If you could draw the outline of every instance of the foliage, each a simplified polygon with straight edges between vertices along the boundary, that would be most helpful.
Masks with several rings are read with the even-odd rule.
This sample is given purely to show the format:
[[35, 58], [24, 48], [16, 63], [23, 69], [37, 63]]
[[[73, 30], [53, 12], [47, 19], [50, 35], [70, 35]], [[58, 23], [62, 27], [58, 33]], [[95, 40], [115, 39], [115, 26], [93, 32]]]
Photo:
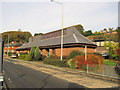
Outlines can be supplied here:
[[76, 27], [83, 36], [84, 34], [84, 29], [82, 25], [80, 24], [78, 25], [76, 25]]
[[11, 56], [12, 54], [12, 52], [8, 52], [8, 56]]
[[20, 55], [28, 55], [28, 53], [26, 52], [20, 52]]
[[27, 60], [29, 60], [29, 55], [25, 55], [25, 60], [29, 61]]
[[101, 66], [103, 62], [103, 58], [98, 55], [90, 54], [87, 55], [87, 59], [85, 62], [85, 55], [82, 54], [82, 55], [75, 56], [72, 60], [71, 62], [78, 62], [76, 63], [78, 64], [74, 63], [75, 66], [76, 64], [78, 69], [81, 69], [86, 70], [86, 65], [89, 64], [91, 68], [92, 67], [95, 67], [95, 64], [98, 64], [99, 69], [101, 69]]
[[17, 58], [20, 59], [25, 60], [25, 55], [21, 55]]
[[73, 62], [72, 59], [68, 60], [67, 62], [70, 68], [75, 69], [77, 69], [77, 61]]
[[44, 60], [46, 57], [46, 55], [42, 55], [42, 59], [40, 60]]
[[111, 61], [103, 61], [103, 65], [104, 64], [111, 66], [116, 66], [116, 63]]
[[41, 35], [44, 33], [35, 33], [34, 36]]
[[75, 56], [83, 54], [83, 52], [81, 51], [77, 51], [73, 50], [73, 51], [69, 53], [68, 58], [70, 59], [75, 57]]
[[25, 60], [29, 60], [29, 55], [20, 55], [18, 58], [18, 59]]
[[106, 42], [105, 47], [105, 48], [109, 48], [108, 51], [109, 56], [110, 58], [108, 59], [112, 59], [117, 60], [118, 59], [117, 50], [119, 49], [118, 44], [118, 43], [110, 41], [111, 42]]
[[7, 32], [2, 33], [2, 37], [4, 41], [5, 45], [8, 41], [8, 34], [9, 36], [9, 42], [15, 41], [18, 42], [24, 42], [22, 43], [27, 42], [29, 41], [29, 37], [31, 37], [32, 36], [30, 32], [26, 32], [18, 31], [9, 31]]
[[56, 56], [52, 55], [50, 56], [43, 61], [45, 64], [48, 64], [61, 67], [69, 67], [66, 61], [64, 60], [61, 61], [60, 59], [54, 57]]
[[32, 46], [29, 54], [29, 60], [35, 60], [35, 48], [36, 47]]
[[92, 30], [89, 30], [84, 32], [84, 36], [88, 36], [92, 35]]
[[35, 51], [35, 59], [38, 60], [42, 59], [42, 56], [40, 50], [39, 52], [39, 47], [37, 47]]

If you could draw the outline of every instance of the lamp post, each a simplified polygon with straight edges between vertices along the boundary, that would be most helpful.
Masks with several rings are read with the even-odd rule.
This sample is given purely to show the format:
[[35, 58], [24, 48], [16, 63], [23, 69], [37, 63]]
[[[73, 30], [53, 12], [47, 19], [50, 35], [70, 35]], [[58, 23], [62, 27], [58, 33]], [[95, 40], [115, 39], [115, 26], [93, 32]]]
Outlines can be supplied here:
[[54, 1], [55, 0], [51, 0], [51, 2], [54, 2], [59, 4], [62, 5], [62, 25], [61, 38], [61, 61], [63, 58], [62, 59], [63, 56], [63, 18], [64, 12], [63, 14], [64, 5], [62, 3]]
[[9, 34], [8, 37], [8, 47], [7, 52], [7, 56], [8, 58], [9, 46]]

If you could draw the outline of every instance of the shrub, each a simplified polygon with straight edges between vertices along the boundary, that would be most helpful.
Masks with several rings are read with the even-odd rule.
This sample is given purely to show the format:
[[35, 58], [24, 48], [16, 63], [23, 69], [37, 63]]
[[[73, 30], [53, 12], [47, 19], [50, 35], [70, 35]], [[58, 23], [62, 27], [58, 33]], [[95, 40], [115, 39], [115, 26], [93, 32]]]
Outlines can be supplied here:
[[20, 59], [25, 60], [25, 55], [21, 55], [17, 58]]
[[[79, 55], [74, 57], [71, 62], [74, 64], [75, 65], [77, 65], [78, 69], [82, 69], [85, 70], [86, 69], [86, 65], [89, 64], [89, 67], [95, 67], [96, 65], [94, 64], [98, 64], [99, 70], [101, 67], [102, 62], [103, 64], [103, 58], [98, 55], [90, 54], [87, 55], [87, 59], [85, 62], [85, 55]], [[73, 63], [73, 62], [74, 62], [75, 63]], [[77, 62], [77, 63], [76, 64], [76, 62]]]
[[29, 55], [21, 55], [17, 58], [20, 59], [25, 60], [29, 60]]
[[29, 55], [25, 55], [25, 60], [29, 61], [27, 60], [29, 60]]
[[53, 59], [53, 55], [51, 56], [50, 56], [43, 61], [45, 64], [48, 64], [61, 67], [69, 67], [66, 61], [64, 60], [61, 61], [60, 59]]
[[67, 62], [70, 68], [75, 69], [77, 69], [77, 61], [75, 62], [72, 61], [72, 59], [68, 60]]
[[70, 59], [76, 57], [74, 56], [85, 54], [81, 51], [77, 51], [73, 50], [69, 55], [68, 58]]
[[44, 60], [46, 57], [46, 55], [42, 55], [42, 59], [40, 60]]
[[35, 51], [35, 59], [38, 60], [42, 59], [42, 56], [39, 50], [39, 47], [37, 47]]
[[35, 60], [35, 47], [33, 45], [32, 47], [29, 54], [29, 60]]
[[8, 56], [11, 56], [13, 54], [10, 52], [8, 52]]

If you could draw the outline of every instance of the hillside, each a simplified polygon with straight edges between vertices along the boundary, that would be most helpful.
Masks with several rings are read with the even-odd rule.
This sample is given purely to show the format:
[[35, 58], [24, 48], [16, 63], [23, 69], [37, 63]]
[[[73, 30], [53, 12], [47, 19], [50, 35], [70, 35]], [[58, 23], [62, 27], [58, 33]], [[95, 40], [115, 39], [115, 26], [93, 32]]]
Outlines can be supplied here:
[[2, 37], [4, 41], [4, 43], [5, 45], [8, 41], [8, 35], [9, 37], [9, 43], [13, 41], [20, 42], [24, 43], [29, 41], [29, 37], [31, 37], [32, 36], [30, 32], [26, 32], [18, 31], [10, 31], [2, 33]]

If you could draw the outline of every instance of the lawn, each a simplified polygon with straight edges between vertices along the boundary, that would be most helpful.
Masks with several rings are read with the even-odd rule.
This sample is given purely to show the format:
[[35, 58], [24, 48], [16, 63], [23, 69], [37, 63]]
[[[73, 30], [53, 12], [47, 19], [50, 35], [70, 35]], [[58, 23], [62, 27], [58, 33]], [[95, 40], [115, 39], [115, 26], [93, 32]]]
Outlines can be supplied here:
[[116, 63], [111, 61], [105, 61], [104, 59], [103, 64], [105, 64], [111, 66], [116, 66]]

